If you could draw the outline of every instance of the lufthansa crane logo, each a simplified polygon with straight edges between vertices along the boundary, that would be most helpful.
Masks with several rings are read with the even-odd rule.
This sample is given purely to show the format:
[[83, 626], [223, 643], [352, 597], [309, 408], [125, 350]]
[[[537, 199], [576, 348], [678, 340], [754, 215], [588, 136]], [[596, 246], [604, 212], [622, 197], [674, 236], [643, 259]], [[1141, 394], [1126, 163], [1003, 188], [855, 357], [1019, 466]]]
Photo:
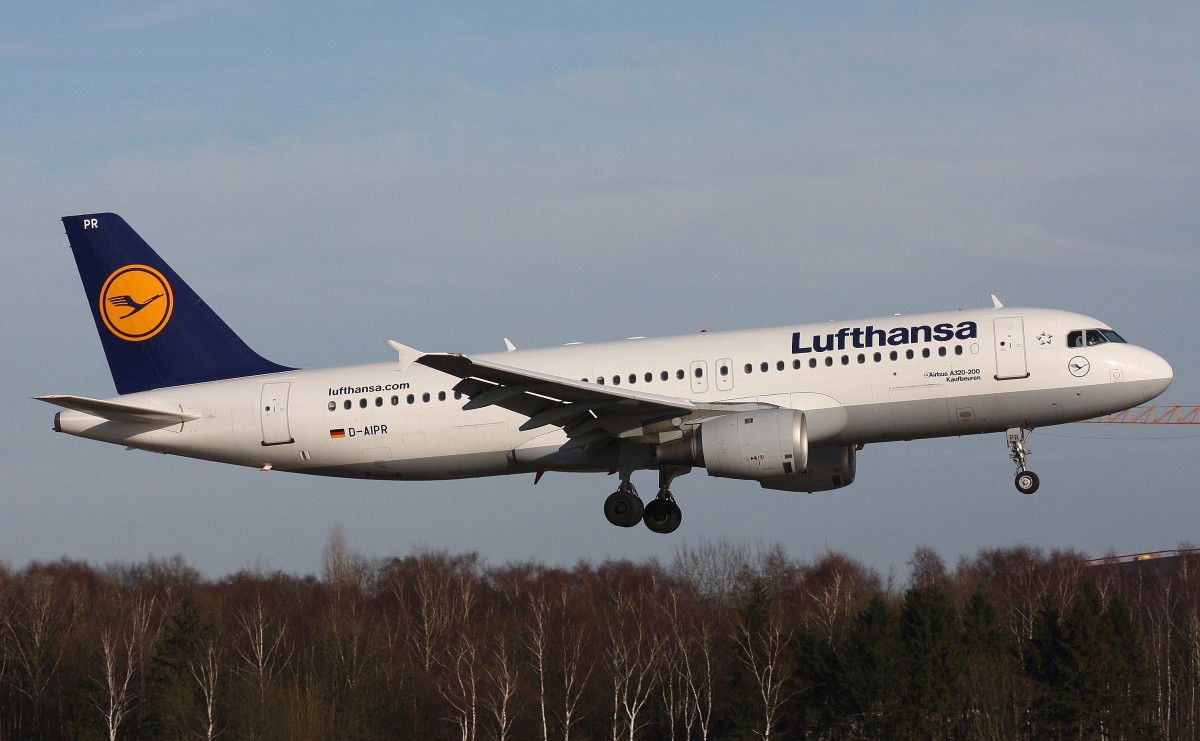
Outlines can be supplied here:
[[170, 284], [159, 271], [144, 265], [128, 265], [113, 272], [105, 282], [99, 296], [99, 311], [106, 327], [115, 335], [127, 341], [135, 342], [147, 340], [155, 336], [167, 325], [174, 307], [173, 294]]
[[1069, 361], [1068, 368], [1071, 374], [1076, 377], [1083, 377], [1090, 371], [1090, 362], [1082, 356], [1075, 356]]

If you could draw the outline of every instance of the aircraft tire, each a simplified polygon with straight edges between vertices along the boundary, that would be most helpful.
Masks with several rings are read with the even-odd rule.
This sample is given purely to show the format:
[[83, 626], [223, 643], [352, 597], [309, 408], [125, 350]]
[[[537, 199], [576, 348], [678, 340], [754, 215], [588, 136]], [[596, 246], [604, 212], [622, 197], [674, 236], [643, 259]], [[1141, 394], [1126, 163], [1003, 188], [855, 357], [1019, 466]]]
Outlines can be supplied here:
[[681, 523], [681, 509], [672, 501], [664, 499], [656, 499], [645, 506], [643, 521], [647, 528], [656, 533], [665, 534], [675, 531]]
[[621, 527], [632, 527], [643, 519], [644, 507], [640, 499], [631, 492], [619, 490], [608, 497], [604, 505], [605, 516], [611, 524]]
[[1034, 473], [1030, 471], [1022, 471], [1017, 474], [1015, 478], [1015, 486], [1022, 494], [1030, 495], [1036, 492], [1040, 485], [1039, 477]]

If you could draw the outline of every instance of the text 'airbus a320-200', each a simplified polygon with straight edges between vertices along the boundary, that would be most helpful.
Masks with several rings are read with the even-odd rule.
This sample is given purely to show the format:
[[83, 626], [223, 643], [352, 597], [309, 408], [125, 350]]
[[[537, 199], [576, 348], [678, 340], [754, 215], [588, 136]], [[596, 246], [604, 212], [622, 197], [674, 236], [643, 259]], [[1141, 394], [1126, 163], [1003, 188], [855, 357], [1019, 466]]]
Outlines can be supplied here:
[[[642, 521], [652, 532], [672, 533], [682, 520], [670, 486], [676, 477], [700, 466], [711, 476], [757, 481], [765, 489], [814, 493], [848, 486], [856, 476], [856, 453], [869, 443], [1005, 431], [1019, 491], [1033, 493], [1040, 481], [1026, 466], [1027, 437], [1035, 427], [1074, 422], [1130, 408], [1159, 396], [1172, 382], [1172, 368], [1159, 355], [1129, 343], [1102, 321], [1068, 311], [1005, 307], [993, 297], [992, 308], [553, 347], [482, 354], [426, 353], [392, 341], [399, 361], [312, 370], [290, 368], [268, 361], [249, 348], [120, 216], [105, 212], [62, 219], [119, 395], [105, 400], [61, 394], [37, 398], [64, 408], [53, 420], [57, 431], [134, 448], [277, 471], [388, 480], [433, 480], [553, 471], [619, 473], [620, 487], [604, 501], [608, 521], [626, 528]], [[630, 480], [636, 470], [658, 471], [658, 493], [644, 504]]]

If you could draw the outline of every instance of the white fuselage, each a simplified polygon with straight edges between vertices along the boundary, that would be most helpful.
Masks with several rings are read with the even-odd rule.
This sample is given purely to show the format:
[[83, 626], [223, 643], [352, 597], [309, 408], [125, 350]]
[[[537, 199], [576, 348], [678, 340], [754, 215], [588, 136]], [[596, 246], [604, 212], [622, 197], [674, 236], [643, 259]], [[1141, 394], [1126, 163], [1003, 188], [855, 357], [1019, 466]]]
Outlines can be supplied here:
[[[1154, 353], [1123, 341], [1068, 347], [1069, 333], [1108, 327], [1095, 319], [1057, 310], [996, 308], [601, 343], [516, 351], [475, 357], [555, 376], [701, 402], [749, 401], [806, 411], [813, 446], [844, 446], [894, 440], [991, 432], [1077, 421], [1132, 407], [1160, 394], [1171, 381], [1170, 367]], [[108, 421], [77, 411], [59, 412], [55, 428], [71, 434], [144, 449], [242, 465], [313, 474], [396, 479], [439, 479], [516, 473], [558, 468], [550, 454], [568, 441], [565, 432], [552, 426], [520, 431], [528, 418], [495, 405], [468, 410], [454, 388], [459, 379], [422, 365], [395, 362], [287, 372], [166, 388], [118, 397], [124, 402], [195, 414], [200, 418], [167, 427]], [[609, 470], [610, 462], [572, 459], [570, 470]]]

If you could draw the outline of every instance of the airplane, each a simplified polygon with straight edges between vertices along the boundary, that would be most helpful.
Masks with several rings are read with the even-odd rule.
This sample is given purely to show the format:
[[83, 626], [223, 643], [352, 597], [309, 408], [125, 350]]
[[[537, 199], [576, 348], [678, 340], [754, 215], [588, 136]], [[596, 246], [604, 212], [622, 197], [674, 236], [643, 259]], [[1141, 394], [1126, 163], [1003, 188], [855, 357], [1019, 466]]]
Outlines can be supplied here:
[[[504, 352], [472, 354], [423, 352], [392, 340], [393, 361], [313, 370], [281, 366], [254, 352], [120, 216], [103, 213], [62, 218], [118, 395], [105, 399], [60, 394], [35, 397], [60, 407], [52, 427], [59, 432], [140, 449], [275, 471], [381, 480], [431, 480], [516, 474], [555, 472], [616, 472], [620, 483], [602, 506], [609, 523], [627, 528], [643, 522], [654, 533], [671, 533], [683, 518], [670, 487], [676, 477], [702, 467], [710, 476], [755, 481], [764, 489], [812, 493], [849, 486], [856, 478], [857, 454], [865, 444], [1005, 431], [1017, 489], [1028, 495], [1039, 489], [1039, 477], [1027, 468], [1028, 438], [1034, 428], [1089, 419], [1143, 404], [1161, 394], [1173, 380], [1172, 366], [1150, 350], [1131, 344], [1100, 320], [1067, 311], [1006, 307], [993, 295], [991, 308], [886, 317], [518, 350], [506, 337]], [[630, 479], [638, 470], [658, 471], [658, 494], [644, 503]]]

